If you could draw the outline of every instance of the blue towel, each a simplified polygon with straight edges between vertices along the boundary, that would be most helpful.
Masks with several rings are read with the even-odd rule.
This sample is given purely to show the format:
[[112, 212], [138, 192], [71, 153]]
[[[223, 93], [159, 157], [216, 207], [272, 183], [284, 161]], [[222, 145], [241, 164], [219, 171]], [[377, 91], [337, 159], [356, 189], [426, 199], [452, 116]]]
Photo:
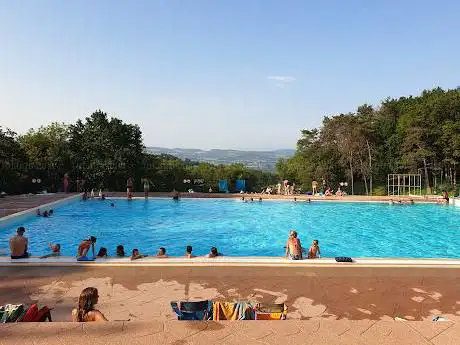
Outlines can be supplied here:
[[93, 258], [90, 258], [86, 256], [80, 256], [82, 257], [78, 257], [77, 260], [78, 261], [93, 261], [95, 260], [94, 256]]

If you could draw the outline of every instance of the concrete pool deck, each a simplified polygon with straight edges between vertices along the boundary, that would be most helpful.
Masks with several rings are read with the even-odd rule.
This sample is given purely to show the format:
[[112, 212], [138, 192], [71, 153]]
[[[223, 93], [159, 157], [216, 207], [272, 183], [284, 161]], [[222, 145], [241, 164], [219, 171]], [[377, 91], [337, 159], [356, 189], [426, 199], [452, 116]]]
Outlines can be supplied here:
[[154, 321], [146, 322], [112, 322], [96, 324], [92, 323], [81, 324], [73, 323], [7, 324], [0, 326], [0, 345], [61, 345], [65, 344], [90, 345], [133, 345], [169, 344], [174, 345], [209, 345], [213, 344], [269, 345], [291, 344], [296, 345], [332, 345], [336, 344], [345, 345], [457, 345], [460, 337], [460, 324], [451, 322], [418, 322], [374, 321], [366, 320], [358, 321], [338, 320], [280, 321], [214, 322]]
[[[33, 267], [15, 264], [8, 267], [0, 267], [0, 305], [7, 303], [31, 303], [37, 301], [52, 308], [53, 321], [63, 321], [52, 324], [12, 324], [0, 325], [0, 344], [125, 344], [133, 342], [143, 344], [281, 344], [457, 344], [460, 336], [460, 269], [455, 267], [438, 268], [428, 267], [228, 267], [170, 267], [146, 266], [92, 267], [88, 266], [70, 267]], [[257, 302], [285, 302], [288, 306], [288, 320], [271, 322], [177, 322], [169, 304], [173, 300], [198, 300], [202, 299], [237, 301], [246, 300]], [[89, 286], [97, 287], [100, 295], [99, 308], [111, 322], [103, 325], [67, 323], [81, 290]], [[450, 322], [432, 322], [432, 316], [445, 316]], [[395, 316], [408, 321], [394, 321]]]

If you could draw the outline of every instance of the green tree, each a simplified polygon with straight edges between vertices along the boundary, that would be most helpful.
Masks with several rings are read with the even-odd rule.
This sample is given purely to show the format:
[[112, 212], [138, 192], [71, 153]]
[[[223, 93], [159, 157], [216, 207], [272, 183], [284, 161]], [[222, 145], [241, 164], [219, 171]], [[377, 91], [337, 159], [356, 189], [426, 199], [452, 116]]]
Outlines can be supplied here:
[[126, 124], [119, 119], [113, 118], [109, 119], [106, 113], [99, 110], [83, 121], [79, 120], [74, 124], [69, 126], [69, 142], [70, 156], [74, 165], [72, 171], [75, 176], [82, 176], [88, 181], [88, 185], [93, 187], [110, 186], [117, 190], [122, 190], [127, 178], [132, 176], [138, 184], [143, 174], [144, 150], [140, 128], [136, 125]]
[[55, 191], [59, 189], [60, 181], [65, 173], [72, 168], [69, 151], [68, 142], [68, 130], [66, 125], [57, 123], [52, 123], [49, 125], [40, 127], [38, 130], [31, 129], [25, 134], [19, 137], [19, 142], [22, 148], [28, 157], [29, 165], [29, 172], [32, 176], [41, 178], [43, 187], [49, 190]]
[[19, 144], [16, 133], [8, 129], [0, 128], [0, 191], [8, 193], [15, 193], [27, 191], [26, 186], [27, 185], [26, 181], [28, 169], [28, 163], [27, 156]]

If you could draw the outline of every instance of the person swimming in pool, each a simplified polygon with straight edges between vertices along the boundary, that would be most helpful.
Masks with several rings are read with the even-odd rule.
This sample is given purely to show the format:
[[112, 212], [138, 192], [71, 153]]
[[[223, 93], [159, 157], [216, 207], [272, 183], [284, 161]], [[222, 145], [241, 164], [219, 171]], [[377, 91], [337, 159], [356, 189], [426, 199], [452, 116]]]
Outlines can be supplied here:
[[107, 249], [105, 247], [101, 247], [97, 255], [98, 258], [106, 258], [108, 255]]
[[95, 256], [95, 249], [96, 237], [92, 236], [89, 237], [91, 238], [82, 241], [79, 246], [78, 248], [77, 255], [77, 259], [86, 258], [88, 253], [89, 249], [92, 248], [92, 253], [94, 258]]
[[216, 247], [213, 247], [210, 249], [210, 253], [205, 257], [210, 258], [214, 258], [220, 256], [224, 256], [220, 253], [219, 253]]
[[135, 260], [144, 258], [148, 256], [149, 255], [140, 254], [139, 250], [137, 249], [133, 249], [132, 254], [130, 258], [130, 260]]
[[296, 231], [292, 231], [289, 233], [289, 237], [286, 244], [286, 258], [288, 258], [291, 260], [302, 260], [302, 248], [300, 240], [297, 237], [297, 233]]
[[192, 246], [188, 245], [186, 248], [185, 258], [192, 258], [196, 257], [192, 254], [192, 250], [193, 250]]
[[168, 256], [166, 254], [166, 249], [164, 247], [160, 247], [158, 252], [156, 256], [158, 258], [168, 258]]
[[119, 257], [124, 257], [125, 255], [125, 253], [123, 245], [118, 245], [116, 248], [116, 256]]
[[48, 245], [52, 252], [52, 253], [44, 255], [40, 257], [42, 259], [52, 257], [60, 256], [60, 251], [61, 247], [59, 243], [52, 245], [54, 244], [50, 243]]

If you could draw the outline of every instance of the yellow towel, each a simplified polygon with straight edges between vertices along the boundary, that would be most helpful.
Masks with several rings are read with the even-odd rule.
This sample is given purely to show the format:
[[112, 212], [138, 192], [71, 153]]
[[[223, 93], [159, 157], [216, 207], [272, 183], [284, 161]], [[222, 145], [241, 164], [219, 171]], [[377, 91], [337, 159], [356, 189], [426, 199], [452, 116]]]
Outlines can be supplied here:
[[240, 316], [240, 312], [238, 307], [236, 303], [230, 302], [214, 302], [213, 305], [213, 320], [238, 320]]

